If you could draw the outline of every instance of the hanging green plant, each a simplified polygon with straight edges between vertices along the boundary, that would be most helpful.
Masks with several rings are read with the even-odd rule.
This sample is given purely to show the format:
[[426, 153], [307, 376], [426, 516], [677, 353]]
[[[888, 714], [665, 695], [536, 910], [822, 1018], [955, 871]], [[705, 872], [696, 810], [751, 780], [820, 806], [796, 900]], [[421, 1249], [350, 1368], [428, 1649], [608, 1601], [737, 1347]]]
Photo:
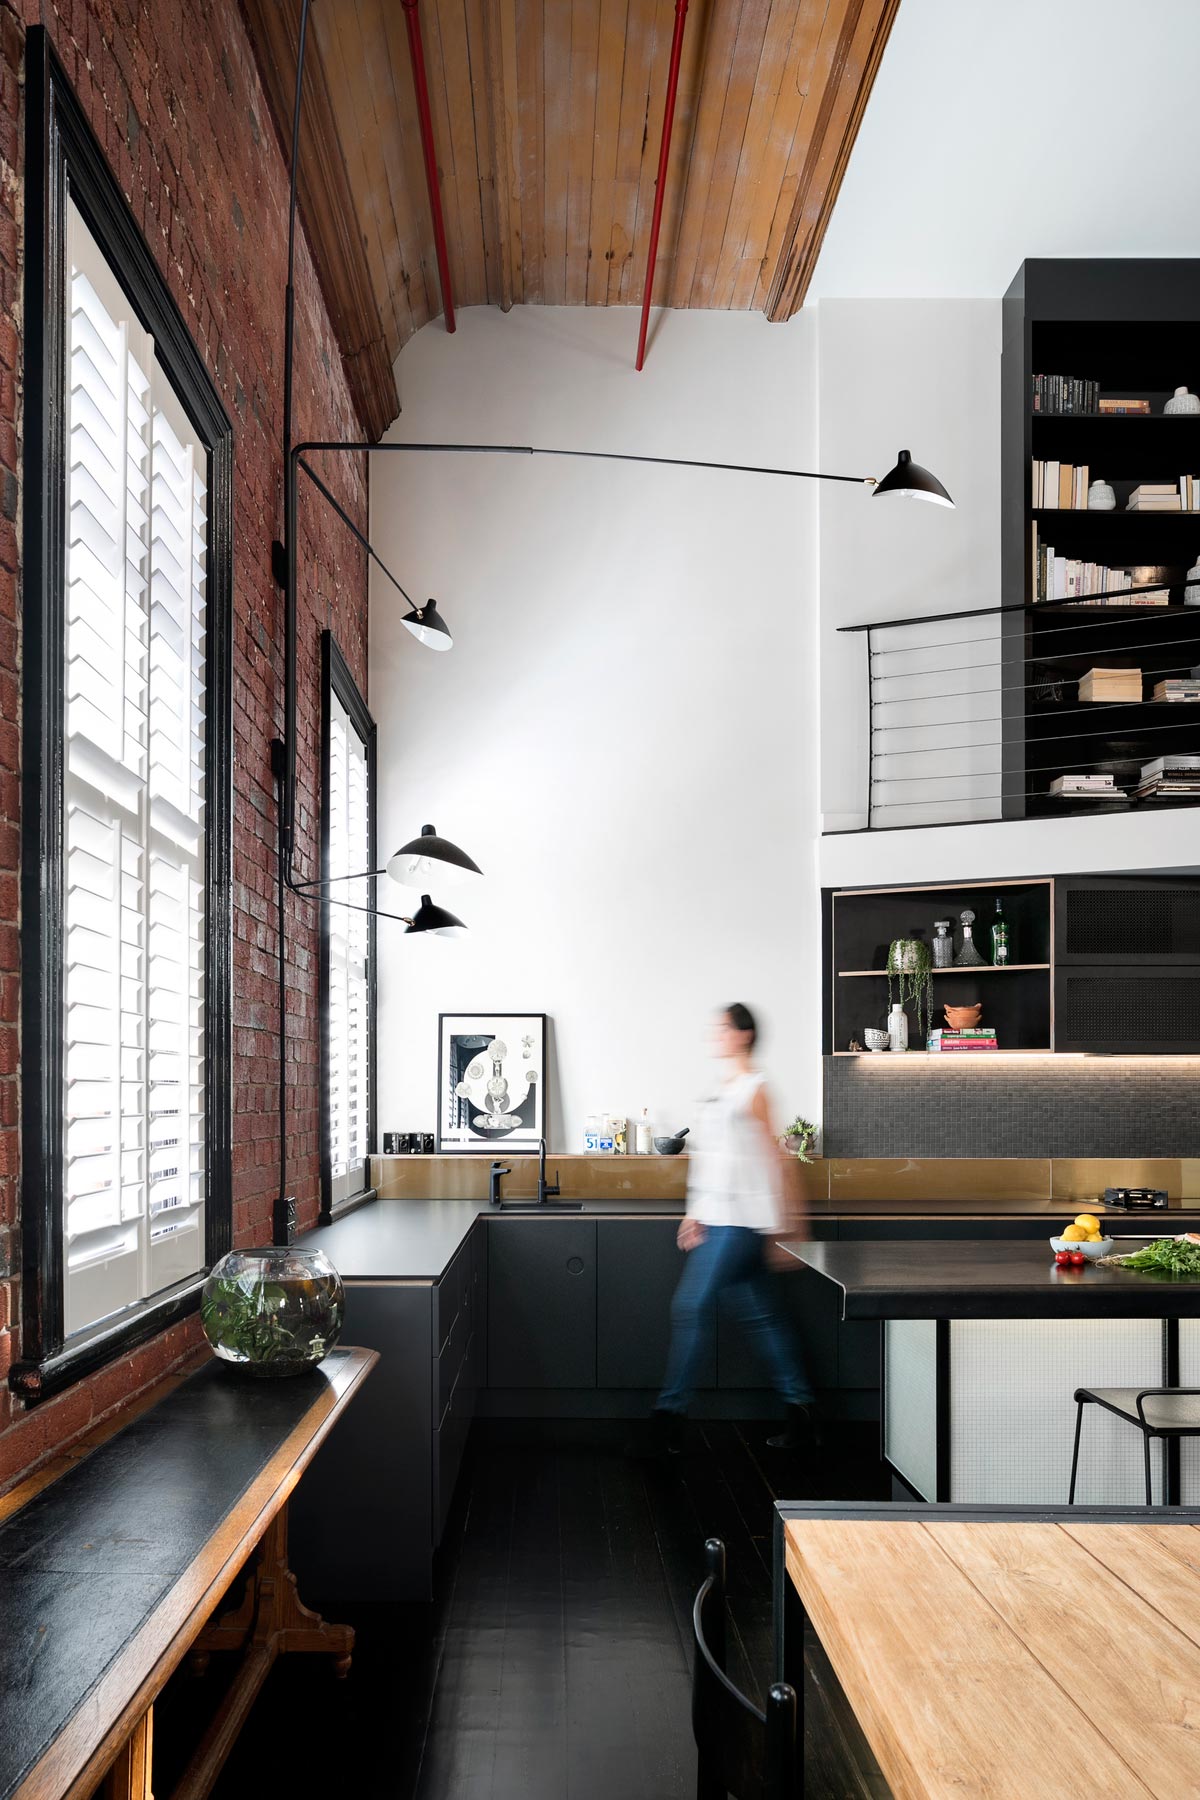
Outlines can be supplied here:
[[897, 939], [890, 943], [886, 965], [889, 982], [889, 1007], [898, 1003], [906, 1009], [912, 1006], [915, 1025], [928, 1042], [931, 1026], [932, 964], [929, 945], [918, 939]]

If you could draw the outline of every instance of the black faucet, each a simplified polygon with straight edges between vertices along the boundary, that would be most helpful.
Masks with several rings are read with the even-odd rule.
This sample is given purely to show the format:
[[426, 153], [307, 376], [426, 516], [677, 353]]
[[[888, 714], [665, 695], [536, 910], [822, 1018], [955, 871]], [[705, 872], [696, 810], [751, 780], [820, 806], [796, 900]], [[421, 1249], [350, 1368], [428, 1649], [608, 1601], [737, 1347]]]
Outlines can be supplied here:
[[559, 1173], [556, 1169], [556, 1177], [553, 1184], [546, 1182], [546, 1141], [544, 1136], [539, 1138], [539, 1176], [537, 1190], [537, 1201], [540, 1206], [549, 1199], [560, 1195]]
[[498, 1161], [493, 1161], [490, 1169], [489, 1204], [496, 1206], [501, 1205], [501, 1190], [500, 1185], [502, 1177], [511, 1173], [510, 1167], [503, 1165]]

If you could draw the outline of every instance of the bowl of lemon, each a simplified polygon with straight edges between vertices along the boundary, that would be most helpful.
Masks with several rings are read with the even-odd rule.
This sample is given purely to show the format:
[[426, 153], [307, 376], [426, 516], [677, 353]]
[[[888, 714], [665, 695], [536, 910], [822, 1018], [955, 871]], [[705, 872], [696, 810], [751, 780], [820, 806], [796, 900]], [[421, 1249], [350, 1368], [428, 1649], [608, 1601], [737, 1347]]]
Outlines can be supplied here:
[[1077, 1257], [1085, 1261], [1093, 1261], [1110, 1254], [1113, 1249], [1113, 1239], [1105, 1235], [1100, 1220], [1090, 1213], [1082, 1213], [1065, 1227], [1061, 1235], [1051, 1237], [1050, 1242], [1056, 1256], [1070, 1256], [1073, 1260]]

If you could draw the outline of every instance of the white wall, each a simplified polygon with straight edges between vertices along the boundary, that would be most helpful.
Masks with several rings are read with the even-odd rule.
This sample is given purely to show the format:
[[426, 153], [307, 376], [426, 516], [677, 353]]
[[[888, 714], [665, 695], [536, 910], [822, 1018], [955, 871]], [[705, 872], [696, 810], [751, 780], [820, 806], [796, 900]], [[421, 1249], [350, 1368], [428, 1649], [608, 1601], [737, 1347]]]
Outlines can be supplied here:
[[[713, 1007], [736, 998], [760, 1007], [768, 1028], [763, 1057], [780, 1105], [812, 1113], [819, 1105], [819, 912], [816, 873], [815, 486], [768, 478], [559, 460], [376, 456], [370, 474], [373, 542], [414, 596], [435, 595], [457, 638], [448, 656], [424, 653], [399, 626], [399, 597], [372, 575], [370, 699], [379, 730], [381, 848], [385, 853], [428, 819], [474, 854], [487, 879], [451, 905], [471, 926], [457, 942], [379, 933], [379, 1129], [433, 1128], [439, 1010], [545, 1010], [553, 1019], [551, 1134], [556, 1148], [580, 1148], [585, 1114], [610, 1107], [680, 1125], [709, 1079], [703, 1036]], [[408, 343], [396, 364], [404, 410], [393, 434], [407, 439], [522, 442], [812, 468], [815, 450], [810, 318], [772, 327], [757, 315], [662, 314], [643, 374], [633, 372], [637, 312], [621, 309], [464, 309], [453, 338], [434, 323]]]
[[1195, 100], [1200, 54], [1200, 5], [1188, 0], [902, 0], [814, 275], [809, 297], [993, 297], [1003, 293], [1023, 258], [1044, 256], [1194, 256], [1200, 192], [1200, 117]]

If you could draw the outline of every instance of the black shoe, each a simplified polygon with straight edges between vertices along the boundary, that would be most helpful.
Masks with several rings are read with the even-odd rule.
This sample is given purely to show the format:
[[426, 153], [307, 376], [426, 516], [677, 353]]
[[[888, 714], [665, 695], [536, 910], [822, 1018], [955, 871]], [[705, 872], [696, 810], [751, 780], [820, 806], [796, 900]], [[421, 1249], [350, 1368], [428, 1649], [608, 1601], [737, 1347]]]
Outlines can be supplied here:
[[624, 1451], [625, 1455], [640, 1458], [652, 1458], [656, 1456], [681, 1456], [684, 1451], [684, 1415], [680, 1413], [667, 1413], [666, 1409], [658, 1405], [649, 1416], [649, 1435], [632, 1438]]
[[784, 1431], [767, 1439], [767, 1446], [773, 1449], [814, 1451], [820, 1447], [821, 1438], [815, 1415], [813, 1403], [788, 1405]]

